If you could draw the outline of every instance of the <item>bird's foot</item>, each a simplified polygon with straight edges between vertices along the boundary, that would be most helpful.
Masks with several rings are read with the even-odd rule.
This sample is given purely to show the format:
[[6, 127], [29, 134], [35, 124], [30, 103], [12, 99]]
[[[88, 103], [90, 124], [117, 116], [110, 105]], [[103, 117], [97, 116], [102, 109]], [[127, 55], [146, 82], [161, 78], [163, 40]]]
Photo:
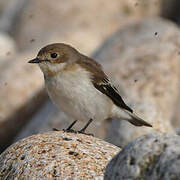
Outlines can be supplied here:
[[53, 131], [60, 131], [60, 130], [56, 128], [52, 128]]
[[[77, 133], [76, 131], [72, 129], [72, 128], [77, 121], [78, 120], [76, 120], [72, 122], [68, 127], [69, 128], [63, 129], [64, 132], [68, 132]], [[51, 129], [54, 131], [61, 131], [59, 129], [55, 128]]]
[[87, 135], [91, 136], [95, 136], [91, 133], [85, 133], [85, 131], [90, 124], [93, 120], [94, 119], [90, 119], [84, 127], [79, 131], [78, 132], [78, 133]]
[[91, 136], [95, 137], [94, 136], [94, 134], [90, 133], [83, 132], [79, 131], [77, 131], [77, 133], [86, 135]]
[[78, 133], [78, 132], [72, 129], [72, 128], [77, 121], [76, 119], [75, 121], [74, 121], [70, 124], [71, 125], [67, 127], [69, 128], [63, 129], [64, 132], [77, 133]]
[[[77, 121], [78, 120], [73, 121], [70, 125], [70, 126], [67, 127], [69, 128], [63, 129], [64, 132], [75, 133], [83, 134], [91, 136], [95, 136], [91, 133], [86, 133], [85, 131], [90, 124], [93, 120], [94, 119], [90, 119], [83, 128], [79, 131], [77, 131], [73, 129], [72, 128]], [[54, 128], [52, 129], [55, 131], [60, 131], [58, 129]]]

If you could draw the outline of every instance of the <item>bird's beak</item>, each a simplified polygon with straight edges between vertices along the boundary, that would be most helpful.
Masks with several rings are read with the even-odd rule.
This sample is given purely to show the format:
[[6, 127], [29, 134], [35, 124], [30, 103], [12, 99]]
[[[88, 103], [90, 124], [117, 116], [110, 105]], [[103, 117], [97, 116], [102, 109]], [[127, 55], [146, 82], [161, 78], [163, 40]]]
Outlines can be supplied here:
[[41, 60], [37, 58], [33, 59], [27, 62], [30, 63], [39, 63], [43, 60]]

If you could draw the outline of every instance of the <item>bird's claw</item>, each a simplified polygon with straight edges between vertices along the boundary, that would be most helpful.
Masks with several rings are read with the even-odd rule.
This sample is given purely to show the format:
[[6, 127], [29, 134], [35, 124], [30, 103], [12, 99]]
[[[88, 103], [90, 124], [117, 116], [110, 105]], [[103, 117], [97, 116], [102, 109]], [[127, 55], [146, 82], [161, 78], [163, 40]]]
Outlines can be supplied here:
[[[73, 121], [73, 123], [69, 124], [71, 125], [67, 127], [69, 128], [63, 129], [64, 132], [73, 133], [77, 133], [91, 136], [95, 136], [91, 133], [85, 133], [85, 131], [89, 125], [93, 120], [94, 119], [90, 119], [83, 128], [79, 131], [77, 131], [73, 129], [72, 128], [77, 121], [78, 120]], [[60, 131], [58, 129], [54, 128], [52, 129], [55, 131]]]
[[90, 119], [84, 127], [79, 131], [78, 132], [78, 133], [87, 135], [91, 136], [95, 136], [91, 133], [85, 133], [85, 131], [90, 124], [93, 120], [94, 119]]
[[87, 133], [82, 131], [77, 131], [77, 133], [86, 135], [91, 136], [95, 137], [93, 136], [95, 135], [91, 133]]
[[60, 130], [56, 128], [52, 128], [53, 131], [60, 131]]
[[67, 127], [69, 128], [63, 129], [64, 132], [66, 132], [76, 133], [76, 131], [72, 129], [72, 128], [77, 121], [76, 119], [75, 121], [74, 121], [70, 124], [71, 125]]

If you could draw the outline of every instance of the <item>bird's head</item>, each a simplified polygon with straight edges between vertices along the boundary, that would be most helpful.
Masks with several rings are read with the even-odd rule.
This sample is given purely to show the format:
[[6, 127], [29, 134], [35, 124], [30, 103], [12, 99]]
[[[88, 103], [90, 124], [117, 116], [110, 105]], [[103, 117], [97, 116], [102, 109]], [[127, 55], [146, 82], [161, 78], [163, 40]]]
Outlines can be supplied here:
[[69, 64], [77, 60], [79, 56], [79, 52], [72, 47], [68, 45], [61, 43], [54, 43], [56, 44], [51, 44], [44, 47], [39, 51], [36, 58], [29, 61], [27, 62], [30, 63], [38, 63], [44, 75], [52, 75], [57, 73], [62, 70]]

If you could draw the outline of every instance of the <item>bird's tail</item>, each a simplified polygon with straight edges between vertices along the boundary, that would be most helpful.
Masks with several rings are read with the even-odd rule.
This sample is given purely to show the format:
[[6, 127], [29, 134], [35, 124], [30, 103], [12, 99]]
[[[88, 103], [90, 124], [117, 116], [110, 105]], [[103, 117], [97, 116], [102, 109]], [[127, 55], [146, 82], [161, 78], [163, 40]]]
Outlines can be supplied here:
[[138, 116], [133, 113], [130, 112], [126, 110], [124, 110], [125, 112], [129, 114], [131, 118], [129, 119], [127, 119], [130, 123], [136, 126], [146, 126], [151, 127], [153, 126], [142, 119], [138, 117]]

